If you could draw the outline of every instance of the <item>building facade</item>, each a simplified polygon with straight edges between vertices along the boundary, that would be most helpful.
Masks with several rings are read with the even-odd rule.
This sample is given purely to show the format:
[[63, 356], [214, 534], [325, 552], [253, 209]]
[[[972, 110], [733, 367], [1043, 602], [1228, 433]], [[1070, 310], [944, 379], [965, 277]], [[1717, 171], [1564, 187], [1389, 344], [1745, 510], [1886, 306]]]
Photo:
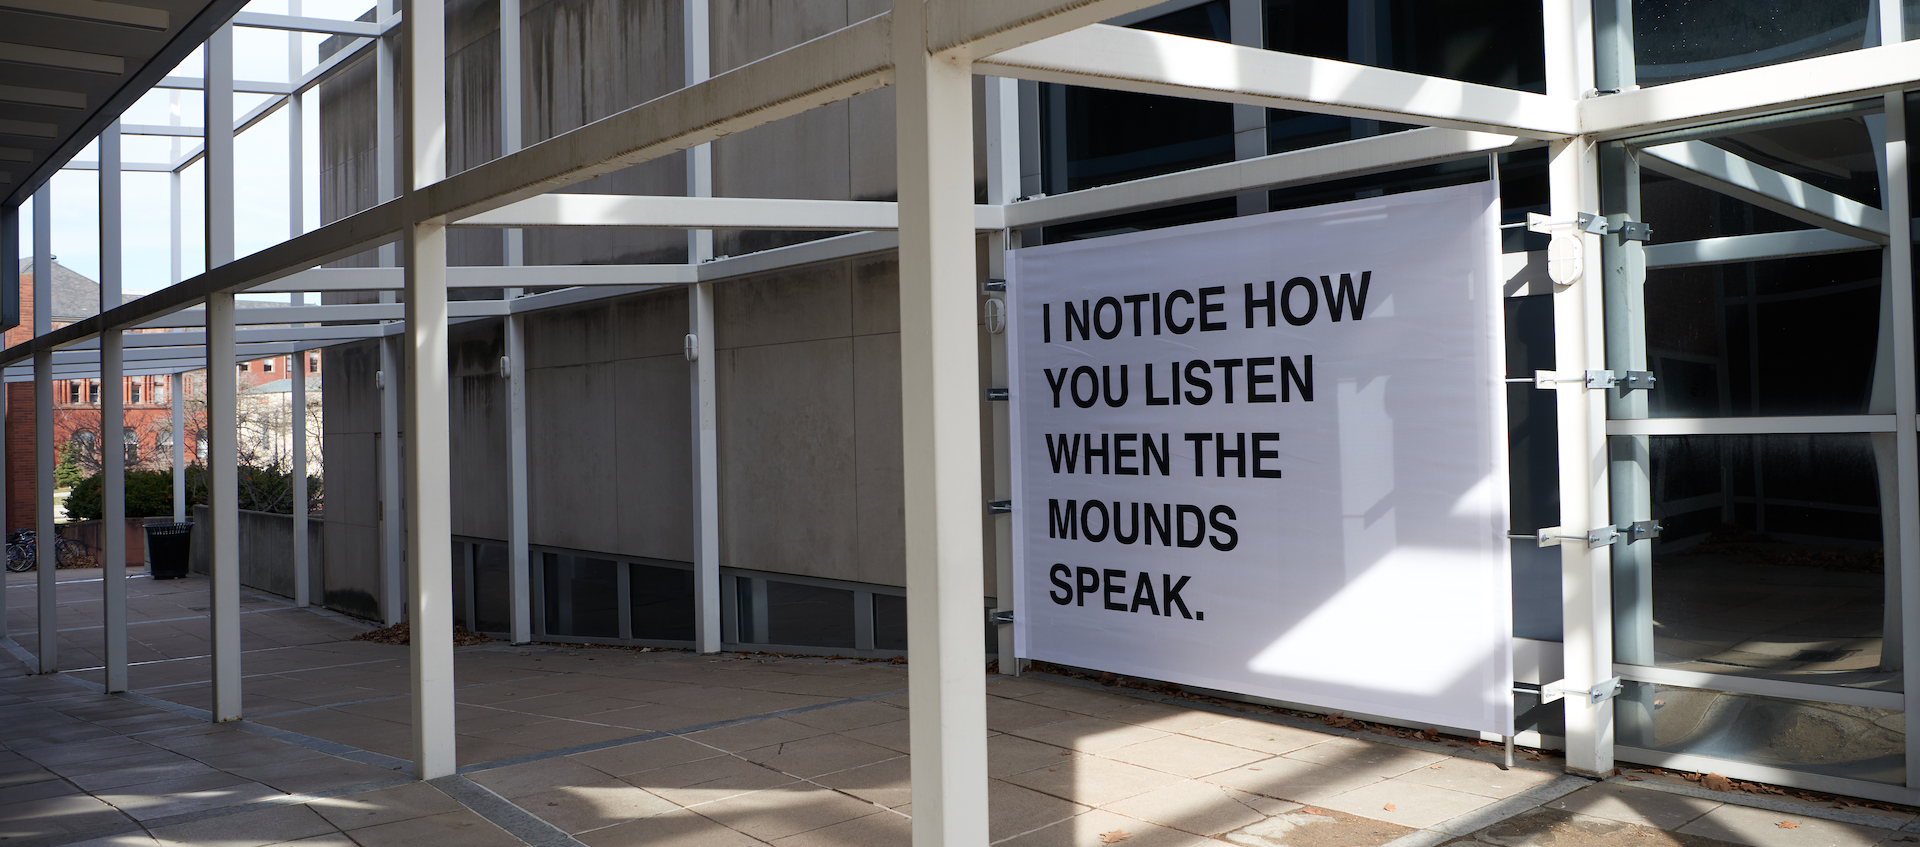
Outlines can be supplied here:
[[[1907, 156], [1920, 84], [1920, 5], [1909, 3], [1455, 2], [1232, 0], [969, 5], [928, 22], [880, 1], [452, 0], [409, 7], [431, 30], [406, 35], [384, 3], [320, 50], [328, 70], [302, 84], [318, 98], [321, 226], [238, 263], [210, 248], [211, 272], [181, 285], [207, 301], [207, 349], [240, 360], [215, 301], [259, 284], [324, 295], [287, 343], [324, 346], [335, 402], [323, 425], [330, 500], [315, 603], [385, 621], [428, 614], [508, 638], [888, 656], [915, 644], [918, 663], [1021, 655], [1008, 629], [1011, 531], [997, 507], [1009, 490], [1007, 414], [985, 391], [1007, 386], [1005, 339], [990, 326], [1007, 251], [1467, 183], [1497, 182], [1502, 215], [1515, 709], [1524, 742], [1566, 746], [1573, 769], [1604, 774], [1615, 760], [1699, 770], [1907, 803], [1920, 799], [1920, 715], [1903, 646], [1920, 637], [1920, 488], [1911, 170]], [[908, 636], [908, 605], [973, 620]], [[451, 610], [407, 594], [410, 576], [451, 582]], [[406, 66], [422, 111], [398, 110]], [[155, 301], [142, 316], [169, 320], [179, 303]]]

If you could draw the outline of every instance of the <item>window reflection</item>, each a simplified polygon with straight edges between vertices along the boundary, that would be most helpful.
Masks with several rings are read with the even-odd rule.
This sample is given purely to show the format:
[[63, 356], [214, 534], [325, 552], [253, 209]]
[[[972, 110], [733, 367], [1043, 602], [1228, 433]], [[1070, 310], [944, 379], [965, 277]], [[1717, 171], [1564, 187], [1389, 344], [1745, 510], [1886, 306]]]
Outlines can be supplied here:
[[1869, 0], [1835, 0], [1813, 3], [1765, 0], [1639, 0], [1631, 5], [1635, 68], [1638, 85], [1649, 86], [1859, 49], [1867, 43]]

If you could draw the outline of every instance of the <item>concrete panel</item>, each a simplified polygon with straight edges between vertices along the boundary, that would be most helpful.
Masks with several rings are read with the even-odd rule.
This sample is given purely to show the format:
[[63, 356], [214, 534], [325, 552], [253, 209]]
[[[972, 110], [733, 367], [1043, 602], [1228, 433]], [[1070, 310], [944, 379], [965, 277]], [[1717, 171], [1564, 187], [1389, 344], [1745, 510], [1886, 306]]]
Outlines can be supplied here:
[[851, 199], [864, 200], [894, 200], [897, 196], [897, 165], [895, 131], [894, 90], [889, 87], [860, 95], [848, 101], [848, 135], [850, 147], [849, 164], [849, 188]]
[[859, 538], [858, 581], [904, 587], [903, 441], [901, 403], [900, 336], [896, 333], [853, 338], [855, 395], [854, 412], [857, 443], [857, 486], [854, 499]]
[[553, 0], [523, 12], [523, 92], [526, 143], [531, 144], [680, 88], [684, 78], [681, 44], [680, 0]]
[[619, 542], [615, 418], [606, 412], [614, 400], [613, 366], [608, 364], [595, 364], [528, 371], [528, 415], [530, 539], [533, 543], [594, 551], [612, 551]]
[[321, 602], [328, 608], [365, 618], [380, 619], [379, 537], [376, 528], [328, 520], [324, 522], [324, 549], [327, 555], [322, 581]]
[[710, 6], [711, 38], [711, 71], [717, 74], [759, 59], [846, 26], [853, 21], [849, 19], [846, 0], [713, 0]]
[[331, 433], [326, 441], [327, 463], [325, 485], [327, 518], [331, 521], [371, 527], [378, 525], [378, 485], [375, 472], [377, 435], [373, 433]]
[[508, 467], [507, 384], [495, 375], [454, 377], [451, 386], [449, 440], [451, 455], [450, 475], [453, 534], [505, 540], [509, 518]]
[[325, 348], [323, 352], [323, 372], [326, 376], [326, 408], [323, 430], [329, 437], [336, 433], [374, 432], [379, 430], [379, 389], [375, 388], [374, 375], [379, 367], [378, 341], [362, 341]]
[[527, 366], [529, 370], [572, 366], [610, 361], [618, 348], [620, 328], [614, 320], [615, 312], [603, 304], [589, 304], [573, 307], [542, 311], [528, 315], [526, 322]]
[[857, 579], [858, 531], [850, 495], [856, 488], [856, 450], [851, 339], [832, 339], [720, 351], [717, 362], [723, 565], [839, 579]]
[[715, 344], [722, 349], [844, 337], [852, 332], [851, 284], [846, 264], [839, 263], [802, 268], [777, 274], [730, 282], [715, 287]]
[[684, 365], [684, 337], [689, 333], [687, 292], [683, 287], [657, 293], [621, 299], [612, 303], [616, 322], [620, 328], [614, 355], [620, 360], [656, 356], [680, 356]]
[[617, 419], [618, 553], [692, 562], [695, 521], [691, 485], [692, 463], [689, 365], [681, 354], [620, 361], [614, 364], [615, 384], [613, 412]]
[[900, 324], [898, 274], [898, 260], [892, 253], [854, 260], [849, 263], [852, 283], [852, 334], [857, 335], [898, 333]]

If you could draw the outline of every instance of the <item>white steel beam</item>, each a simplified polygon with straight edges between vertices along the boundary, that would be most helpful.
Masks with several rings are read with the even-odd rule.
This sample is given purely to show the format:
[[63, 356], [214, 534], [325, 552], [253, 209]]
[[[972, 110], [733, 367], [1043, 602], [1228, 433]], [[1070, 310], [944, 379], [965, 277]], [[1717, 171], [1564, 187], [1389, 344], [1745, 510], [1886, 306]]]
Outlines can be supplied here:
[[[1020, 193], [1019, 142], [1019, 80], [989, 77], [984, 80], [984, 139], [986, 143], [987, 199], [989, 203], [1010, 204]], [[1014, 538], [1010, 514], [992, 517], [993, 544], [990, 553], [996, 614], [1012, 615], [1014, 607], [1015, 575], [1013, 565]], [[1010, 402], [989, 403], [992, 456], [990, 500], [1012, 500]], [[986, 235], [987, 276], [1005, 279], [1007, 252], [1019, 245], [1017, 232], [1002, 228]], [[989, 334], [989, 387], [1009, 387], [1009, 336], [1003, 331]], [[1001, 673], [1018, 676], [1021, 671], [1014, 626], [1009, 622], [995, 627], [995, 651]], [[1006, 305], [1005, 291], [991, 296], [1003, 310]], [[1236, 7], [1234, 21], [1238, 30], [1240, 9]]]
[[[449, 334], [446, 228], [432, 221], [412, 225], [407, 243], [405, 300], [406, 356], [407, 507], [412, 724], [414, 777], [425, 781], [456, 773], [451, 536]], [[405, 22], [407, 74], [405, 149], [408, 165], [405, 182], [408, 195], [446, 176], [446, 129], [444, 0], [409, 0]]]
[[1638, 149], [1640, 167], [1723, 194], [1800, 221], [1882, 245], [1887, 244], [1888, 213], [1765, 167], [1702, 141], [1687, 141]]
[[1197, 38], [1105, 25], [1093, 25], [980, 60], [980, 69], [1002, 76], [1197, 99], [1550, 139], [1574, 135], [1579, 126], [1576, 100], [1415, 74], [1365, 65], [1284, 53]]
[[693, 440], [692, 486], [694, 513], [695, 632], [696, 650], [701, 653], [718, 653], [721, 649], [720, 506], [718, 492], [718, 463], [713, 284], [699, 283], [687, 286], [689, 307], [690, 405]]
[[[236, 310], [236, 324], [253, 326], [326, 322], [397, 320], [404, 316], [404, 310], [399, 304], [375, 303], [368, 304], [269, 306]], [[454, 304], [453, 315], [457, 317], [483, 317], [504, 315], [510, 310], [507, 304], [497, 300], [473, 300]], [[186, 309], [138, 324], [138, 329], [181, 328], [195, 326], [202, 322], [201, 313], [193, 309]]]
[[237, 26], [356, 37], [376, 37], [385, 30], [380, 22], [349, 20], [251, 12], [240, 12], [233, 17], [232, 24]]
[[[503, 227], [600, 226], [709, 229], [714, 228], [847, 231], [897, 229], [898, 217], [893, 202], [869, 201], [569, 194], [544, 194], [457, 221], [456, 226]], [[1003, 214], [999, 205], [974, 206], [974, 229], [989, 231], [1004, 228]]]
[[966, 59], [929, 54], [928, 17], [933, 10], [922, 0], [895, 0], [893, 42], [900, 225], [899, 277], [904, 486], [903, 490], [909, 649], [915, 668], [909, 682], [913, 843], [919, 847], [975, 845], [988, 843], [985, 685], [981, 657], [983, 543], [975, 247], [973, 228], [972, 69]]
[[[449, 288], [511, 288], [516, 287], [673, 285], [690, 283], [700, 279], [699, 271], [694, 265], [676, 264], [651, 265], [472, 266], [454, 267], [448, 269]], [[400, 290], [403, 286], [403, 273], [398, 268], [311, 268], [276, 281], [251, 288], [250, 293]]]
[[[295, 89], [295, 83], [253, 80], [235, 80], [234, 85], [235, 92], [275, 95], [287, 95]], [[153, 87], [157, 89], [188, 90], [198, 91], [204, 89], [204, 81], [196, 77], [180, 77], [170, 76], [164, 78]], [[199, 134], [196, 130], [193, 135]]]
[[1537, 147], [1538, 143], [1503, 135], [1444, 129], [1420, 129], [1286, 152], [1018, 202], [1006, 206], [1005, 221], [1008, 228], [1031, 227], [1282, 187], [1381, 172], [1436, 162]]
[[1579, 105], [1581, 131], [1601, 139], [1615, 139], [1680, 127], [1713, 123], [1762, 114], [1850, 101], [1902, 90], [1920, 82], [1920, 41], [1909, 41], [1671, 83], [1584, 100]]
[[[124, 395], [122, 330], [110, 330], [101, 336], [101, 422], [98, 443], [102, 459], [102, 572], [104, 680], [108, 693], [128, 691], [128, 655], [126, 587]], [[96, 140], [102, 165], [98, 180], [98, 239], [100, 254], [100, 310], [121, 301], [123, 266], [121, 152], [120, 124], [115, 120]]]
[[1879, 244], [1826, 229], [1812, 229], [1782, 232], [1727, 236], [1666, 244], [1647, 244], [1644, 249], [1647, 268], [1672, 268], [1879, 249]]
[[1162, 0], [996, 0], [935, 0], [927, 11], [928, 26], [926, 44], [930, 52], [975, 60], [1087, 26], [1134, 13], [1161, 4]]

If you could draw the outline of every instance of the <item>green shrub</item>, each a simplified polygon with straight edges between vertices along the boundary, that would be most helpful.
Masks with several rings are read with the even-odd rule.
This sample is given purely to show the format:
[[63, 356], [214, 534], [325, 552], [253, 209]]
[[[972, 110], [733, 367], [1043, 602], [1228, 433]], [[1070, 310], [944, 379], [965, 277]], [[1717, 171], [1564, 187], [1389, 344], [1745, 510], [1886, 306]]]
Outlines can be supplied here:
[[[291, 472], [272, 467], [242, 465], [237, 468], [241, 510], [291, 514]], [[126, 517], [170, 516], [173, 512], [173, 483], [171, 471], [151, 470], [126, 471]], [[75, 485], [65, 506], [70, 518], [81, 520], [100, 519], [104, 514], [102, 474], [96, 474]], [[186, 468], [187, 507], [208, 503], [206, 468], [195, 463]], [[322, 502], [320, 477], [308, 476], [309, 509], [318, 508]]]

